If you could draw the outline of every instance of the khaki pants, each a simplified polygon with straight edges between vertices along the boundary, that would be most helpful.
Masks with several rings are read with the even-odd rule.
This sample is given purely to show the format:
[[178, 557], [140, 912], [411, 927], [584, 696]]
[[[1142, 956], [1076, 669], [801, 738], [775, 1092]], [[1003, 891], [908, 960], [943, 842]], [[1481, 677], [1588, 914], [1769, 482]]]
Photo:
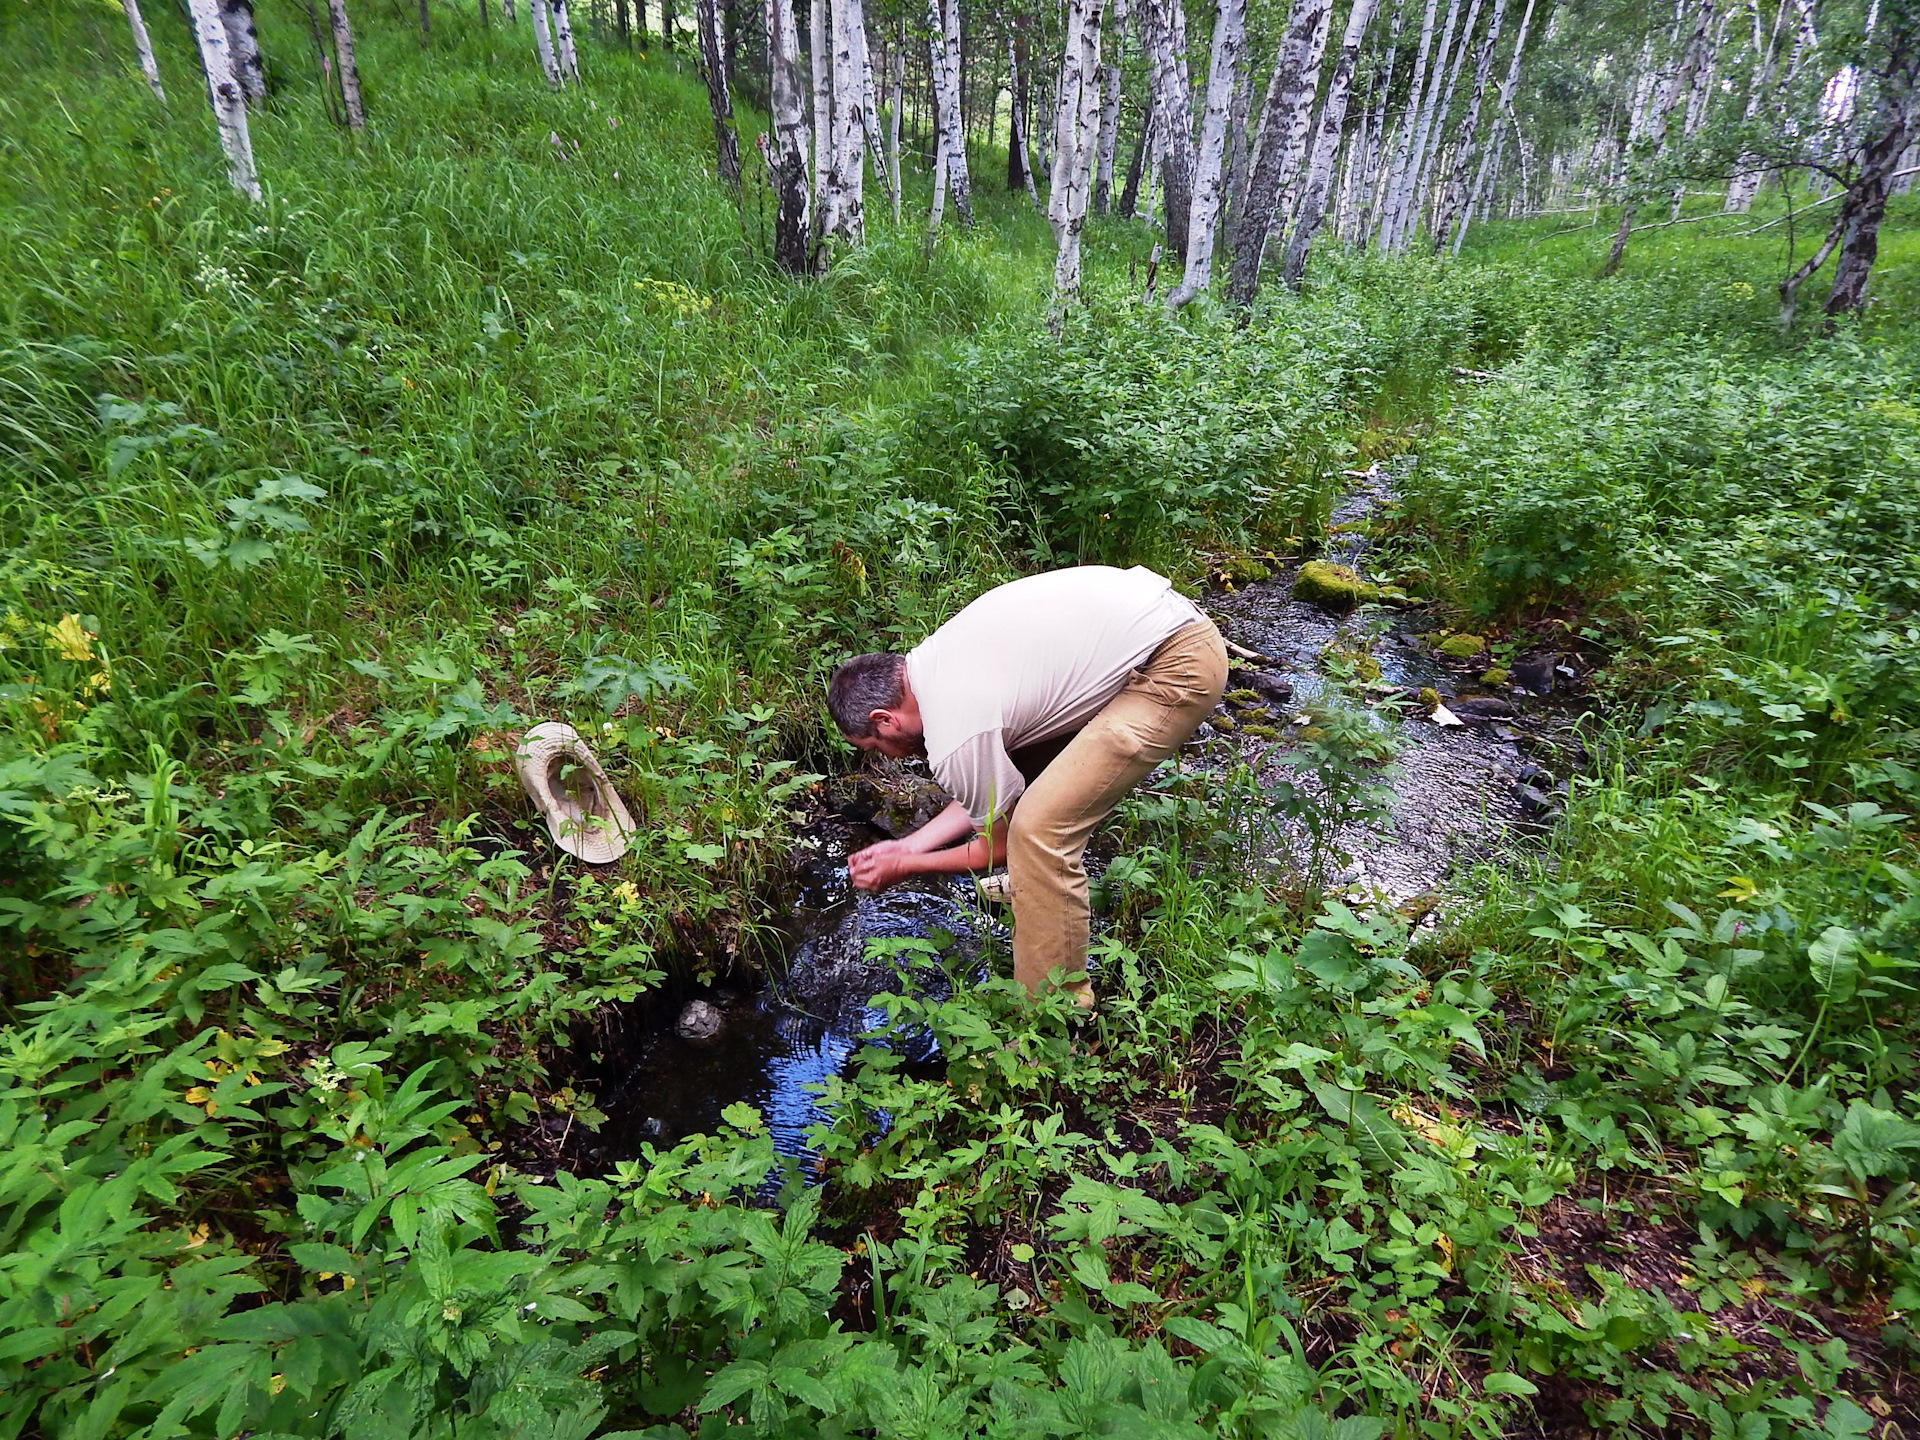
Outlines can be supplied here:
[[1186, 740], [1220, 701], [1226, 683], [1227, 653], [1217, 627], [1205, 620], [1186, 626], [1161, 644], [1129, 678], [1123, 690], [1088, 723], [1025, 791], [1013, 809], [1008, 842], [1009, 886], [1014, 913], [1014, 973], [1035, 994], [1055, 967], [1068, 972], [1070, 986], [1092, 1000], [1085, 972], [1089, 934], [1088, 884], [1082, 855], [1093, 832], [1131, 788]]

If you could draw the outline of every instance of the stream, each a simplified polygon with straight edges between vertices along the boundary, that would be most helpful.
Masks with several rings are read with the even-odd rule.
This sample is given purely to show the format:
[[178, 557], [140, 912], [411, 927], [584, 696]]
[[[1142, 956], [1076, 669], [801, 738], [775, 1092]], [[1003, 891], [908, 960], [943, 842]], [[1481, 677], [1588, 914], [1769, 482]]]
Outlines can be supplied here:
[[[938, 998], [949, 990], [946, 968], [866, 958], [869, 940], [946, 935], [953, 974], [973, 969], [989, 939], [1004, 952], [1006, 929], [978, 904], [967, 877], [920, 876], [873, 895], [852, 891], [844, 865], [851, 850], [914, 828], [945, 802], [930, 780], [891, 763], [869, 767], [821, 786], [823, 811], [802, 827], [784, 899], [785, 961], [757, 988], [720, 986], [689, 992], [612, 1042], [596, 1090], [608, 1120], [591, 1145], [601, 1159], [626, 1158], [716, 1128], [726, 1107], [742, 1101], [760, 1111], [779, 1153], [804, 1164], [814, 1159], [807, 1132], [830, 1119], [817, 1091], [886, 1017], [871, 999], [906, 985]], [[1332, 881], [1352, 893], [1427, 913], [1437, 905], [1450, 876], [1540, 833], [1557, 812], [1567, 771], [1586, 762], [1568, 707], [1541, 693], [1578, 684], [1578, 656], [1531, 654], [1513, 666], [1532, 686], [1482, 687], [1473, 673], [1486, 662], [1448, 663], [1423, 637], [1439, 623], [1420, 607], [1367, 608], [1342, 616], [1292, 596], [1297, 561], [1238, 589], [1217, 587], [1202, 599], [1234, 645], [1259, 657], [1236, 661], [1227, 703], [1182, 752], [1182, 766], [1217, 765], [1286, 748], [1227, 730], [1282, 731], [1330, 688], [1327, 649], [1369, 650], [1381, 671], [1367, 696], [1401, 704], [1374, 707], [1375, 723], [1396, 730], [1400, 753], [1385, 774], [1390, 790], [1381, 818], [1338, 835], [1339, 848], [1355, 857]], [[1359, 482], [1335, 510], [1322, 558], [1366, 572], [1368, 518], [1392, 498], [1377, 470]], [[1434, 691], [1467, 722], [1443, 727], [1412, 697], [1423, 688]], [[908, 1061], [934, 1059], [933, 1043], [907, 1037]], [[1281, 774], [1275, 764], [1261, 769], [1264, 784]]]

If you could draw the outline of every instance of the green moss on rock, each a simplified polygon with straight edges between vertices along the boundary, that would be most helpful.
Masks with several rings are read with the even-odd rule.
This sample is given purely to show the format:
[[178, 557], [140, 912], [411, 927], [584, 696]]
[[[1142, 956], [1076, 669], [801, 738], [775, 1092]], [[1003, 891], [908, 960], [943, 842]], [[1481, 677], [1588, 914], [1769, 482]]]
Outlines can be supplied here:
[[1325, 561], [1315, 560], [1304, 563], [1300, 568], [1293, 587], [1294, 597], [1334, 610], [1349, 610], [1359, 604], [1377, 600], [1380, 596], [1379, 588], [1362, 580], [1351, 568]]
[[1454, 659], [1466, 659], [1481, 653], [1485, 648], [1486, 642], [1482, 637], [1470, 634], [1456, 634], [1442, 641], [1438, 647], [1441, 654]]
[[1487, 669], [1481, 676], [1482, 683], [1491, 686], [1498, 686], [1507, 684], [1510, 679], [1510, 673], [1505, 667], [1494, 666]]

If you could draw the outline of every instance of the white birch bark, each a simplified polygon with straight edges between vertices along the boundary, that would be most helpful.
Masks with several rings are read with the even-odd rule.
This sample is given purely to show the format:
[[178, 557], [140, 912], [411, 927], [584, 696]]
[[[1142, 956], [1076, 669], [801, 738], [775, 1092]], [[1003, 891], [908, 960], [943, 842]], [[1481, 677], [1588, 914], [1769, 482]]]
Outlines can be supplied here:
[[233, 76], [247, 102], [251, 105], [264, 100], [266, 93], [265, 63], [260, 49], [251, 0], [219, 0], [220, 17], [227, 35], [229, 61]]
[[1493, 118], [1491, 127], [1495, 136], [1494, 142], [1485, 147], [1480, 165], [1452, 240], [1452, 253], [1456, 258], [1461, 250], [1466, 232], [1472, 222], [1474, 206], [1485, 196], [1490, 197], [1498, 163], [1500, 126], [1503, 114], [1510, 110], [1517, 86], [1534, 8], [1535, 0], [1527, 0], [1505, 76], [1496, 99], [1499, 112]]
[[[1412, 160], [1405, 170], [1393, 210], [1394, 228], [1387, 248], [1390, 254], [1402, 254], [1418, 224], [1425, 179], [1439, 130], [1439, 118], [1444, 114], [1459, 67], [1459, 53], [1453, 46], [1461, 0], [1450, 0], [1448, 13], [1413, 139]], [[1472, 0], [1468, 31], [1481, 1]]]
[[1489, 26], [1476, 55], [1474, 74], [1466, 111], [1457, 134], [1451, 166], [1440, 193], [1438, 208], [1432, 228], [1433, 249], [1436, 254], [1448, 241], [1458, 213], [1468, 203], [1467, 174], [1476, 158], [1480, 112], [1490, 84], [1494, 52], [1502, 30], [1507, 0], [1495, 0]]
[[797, 27], [792, 0], [765, 0], [764, 21], [768, 41], [771, 138], [763, 136], [761, 141], [776, 202], [775, 235], [775, 261], [790, 274], [805, 274], [811, 266], [808, 160], [810, 137], [806, 116], [804, 83], [801, 75]]
[[1251, 48], [1244, 50], [1237, 71], [1228, 121], [1222, 207], [1224, 217], [1219, 228], [1218, 246], [1230, 252], [1244, 207], [1251, 166], [1252, 148], [1256, 140], [1251, 115], [1255, 61]]
[[888, 155], [892, 181], [892, 202], [894, 223], [898, 226], [901, 216], [903, 181], [901, 166], [901, 141], [904, 98], [906, 24], [903, 12], [892, 59], [894, 76], [888, 127]]
[[879, 105], [879, 89], [876, 83], [870, 50], [866, 50], [862, 77], [864, 137], [871, 156], [876, 178], [886, 190], [897, 222], [899, 202], [896, 173], [889, 166], [885, 146], [885, 133]]
[[1353, 0], [1343, 33], [1340, 51], [1322, 104], [1291, 236], [1282, 263], [1282, 279], [1291, 288], [1298, 288], [1310, 245], [1323, 219], [1345, 122], [1352, 82], [1367, 31], [1376, 9], [1376, 0]]
[[1423, 107], [1430, 77], [1429, 70], [1438, 0], [1427, 0], [1407, 104], [1396, 129], [1391, 157], [1381, 184], [1378, 225], [1375, 242], [1382, 250], [1390, 250], [1397, 226], [1399, 202], [1406, 173], [1414, 161], [1414, 137], [1417, 127], [1417, 116]]
[[1054, 144], [1047, 212], [1056, 243], [1055, 304], [1069, 304], [1079, 295], [1081, 276], [1081, 236], [1090, 200], [1090, 182], [1099, 141], [1100, 79], [1100, 47], [1104, 0], [1069, 0], [1054, 126]]
[[935, 104], [936, 146], [936, 198], [944, 190], [951, 193], [956, 216], [962, 225], [970, 228], [973, 222], [970, 187], [960, 103], [960, 69], [959, 0], [927, 0], [929, 25], [929, 47]]
[[831, 65], [828, 32], [829, 0], [811, 0], [809, 8], [809, 68], [812, 112], [812, 167], [814, 228], [816, 239], [832, 230], [837, 223], [830, 183], [834, 168], [834, 129], [832, 116]]
[[1022, 91], [1016, 43], [1009, 27], [1006, 41], [1009, 71], [1008, 85], [1009, 107], [1009, 146], [1019, 157], [1026, 190], [1036, 209], [1044, 209], [1037, 192], [1036, 170], [1026, 123], [1019, 103]]
[[865, 82], [865, 27], [862, 0], [831, 0], [831, 45], [830, 96], [832, 120], [831, 170], [829, 176], [831, 226], [827, 235], [855, 246], [864, 244], [864, 144], [866, 131]]
[[1102, 99], [1096, 168], [1092, 205], [1096, 213], [1106, 214], [1111, 209], [1113, 180], [1119, 137], [1125, 43], [1129, 13], [1128, 0], [1114, 0], [1113, 13], [1111, 58], [1102, 68]]
[[548, 0], [529, 0], [529, 4], [537, 54], [543, 71], [550, 85], [557, 90], [563, 83], [562, 73], [555, 53], [550, 29]]
[[1232, 99], [1245, 40], [1246, 0], [1218, 0], [1210, 55], [1207, 87], [1193, 181], [1193, 194], [1183, 280], [1168, 296], [1169, 309], [1182, 307], [1208, 289], [1224, 189], [1226, 148]]
[[137, 0], [122, 0], [123, 9], [128, 22], [137, 58], [146, 81], [156, 97], [164, 106], [166, 97], [149, 36]]
[[235, 188], [257, 203], [263, 198], [251, 148], [245, 97], [232, 71], [227, 30], [217, 0], [188, 0], [189, 10], [206, 77], [209, 98], [223, 151], [228, 161], [230, 179]]
[[[517, 23], [517, 16], [515, 0], [501, 0], [503, 19], [509, 24]], [[639, 1], [644, 5], [644, 0]]]
[[1350, 209], [1343, 211], [1342, 239], [1349, 245], [1366, 245], [1371, 235], [1377, 211], [1377, 194], [1386, 154], [1386, 115], [1399, 55], [1399, 42], [1404, 20], [1405, 0], [1396, 0], [1384, 50], [1385, 70], [1377, 68], [1369, 77], [1369, 101], [1363, 124], [1364, 133], [1353, 178], [1353, 200]]
[[558, 63], [565, 79], [576, 82], [580, 79], [577, 55], [572, 33], [568, 0], [551, 0], [554, 29], [554, 38]]
[[1155, 114], [1156, 168], [1166, 220], [1167, 248], [1184, 259], [1188, 244], [1194, 165], [1190, 83], [1185, 64], [1184, 13], [1178, 0], [1137, 0], [1136, 20], [1149, 63], [1149, 76]]
[[358, 73], [352, 32], [345, 0], [327, 0], [337, 68], [347, 121], [350, 128], [360, 129], [365, 127], [365, 114]]
[[1332, 0], [1294, 0], [1263, 102], [1260, 132], [1245, 208], [1235, 240], [1227, 298], [1239, 307], [1250, 304], [1258, 289], [1261, 263], [1277, 217], [1283, 215], [1305, 149], [1332, 12]]

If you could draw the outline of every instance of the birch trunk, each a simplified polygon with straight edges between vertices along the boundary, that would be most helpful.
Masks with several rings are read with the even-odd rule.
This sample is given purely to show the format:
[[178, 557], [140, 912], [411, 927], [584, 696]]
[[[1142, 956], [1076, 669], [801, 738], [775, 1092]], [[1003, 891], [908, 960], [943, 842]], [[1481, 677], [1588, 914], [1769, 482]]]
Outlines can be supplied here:
[[[1893, 178], [1901, 156], [1911, 142], [1917, 97], [1910, 87], [1905, 94], [1894, 95], [1895, 81], [1883, 75], [1880, 84], [1883, 92], [1871, 142], [1864, 148], [1860, 173], [1843, 202], [1836, 224], [1843, 232], [1835, 276], [1824, 311], [1830, 317], [1861, 310], [1865, 306], [1867, 281], [1877, 257], [1879, 227], [1883, 221]], [[1912, 77], [1911, 60], [1906, 71]]]
[[1007, 40], [1009, 77], [1009, 190], [1015, 189], [1016, 175], [1037, 210], [1042, 208], [1037, 192], [1033, 161], [1024, 114], [1027, 96], [1024, 72], [1018, 62], [1017, 47], [1010, 31]]
[[831, 103], [833, 131], [829, 182], [832, 225], [827, 234], [855, 247], [864, 244], [864, 192], [866, 116], [865, 97], [865, 26], [862, 0], [831, 0]]
[[1258, 289], [1262, 259], [1285, 190], [1290, 189], [1302, 157], [1312, 118], [1313, 103], [1330, 26], [1332, 0], [1294, 0], [1264, 100], [1259, 143], [1249, 184], [1247, 203], [1233, 251], [1228, 289], [1229, 302], [1242, 307], [1250, 304]]
[[233, 186], [256, 203], [263, 199], [250, 144], [245, 96], [233, 74], [229, 50], [228, 34], [217, 0], [188, 0], [190, 14], [205, 73], [210, 102]]
[[515, 0], [501, 0], [503, 18], [509, 24], [517, 23], [517, 15], [515, 5]]
[[[1682, 65], [1675, 65], [1656, 86], [1654, 98], [1642, 123], [1643, 128], [1638, 140], [1639, 152], [1649, 158], [1657, 158], [1664, 148], [1670, 114], [1678, 99], [1683, 84]], [[1623, 201], [1621, 218], [1608, 256], [1598, 273], [1602, 278], [1619, 271], [1637, 212], [1637, 202], [1631, 191]], [[1696, 15], [1696, 30], [1683, 46], [1676, 44], [1676, 52], [1683, 62], [1700, 40], [1702, 31], [1712, 18], [1714, 0], [1700, 0]], [[1634, 148], [1632, 133], [1628, 149]], [[1683, 11], [1676, 20], [1685, 20]]]
[[793, 0], [766, 0], [764, 19], [768, 39], [771, 139], [761, 138], [776, 206], [774, 251], [776, 262], [790, 274], [807, 273], [810, 265], [810, 225], [807, 163], [810, 143]]
[[1188, 247], [1194, 155], [1191, 121], [1191, 90], [1184, 63], [1184, 16], [1179, 0], [1138, 0], [1136, 19], [1147, 55], [1156, 123], [1154, 127], [1166, 225], [1166, 245], [1173, 254], [1184, 257]]
[[1467, 230], [1472, 221], [1474, 205], [1483, 197], [1492, 195], [1491, 185], [1497, 166], [1499, 125], [1503, 115], [1510, 110], [1520, 74], [1521, 63], [1529, 33], [1535, 0], [1527, 0], [1507, 71], [1498, 94], [1498, 113], [1493, 117], [1492, 128], [1497, 140], [1485, 148], [1480, 165], [1452, 240], [1452, 254], [1458, 257]]
[[1406, 108], [1396, 129], [1391, 158], [1387, 164], [1381, 189], [1378, 228], [1374, 243], [1384, 250], [1390, 250], [1397, 222], [1399, 199], [1406, 171], [1414, 161], [1413, 144], [1417, 115], [1423, 104], [1428, 82], [1437, 0], [1427, 0]]
[[1208, 289], [1224, 189], [1224, 170], [1230, 111], [1245, 39], [1246, 0], [1219, 0], [1209, 62], [1208, 80], [1193, 184], [1184, 277], [1168, 297], [1169, 310], [1183, 306]]
[[254, 104], [266, 97], [265, 65], [259, 44], [251, 0], [218, 0], [219, 13], [227, 37], [229, 61], [233, 77], [247, 103]]
[[[1682, 138], [1691, 138], [1699, 129], [1706, 115], [1713, 83], [1717, 77], [1718, 53], [1726, 21], [1732, 11], [1718, 12], [1718, 0], [1702, 0], [1698, 24], [1687, 54], [1686, 102], [1681, 128]], [[1670, 219], [1679, 220], [1683, 204], [1685, 191], [1683, 180], [1672, 192]]]
[[579, 81], [579, 67], [571, 27], [568, 0], [551, 0], [555, 44], [560, 69], [565, 79], [575, 82]]
[[808, 58], [811, 100], [812, 173], [814, 234], [816, 241], [836, 225], [829, 182], [834, 168], [833, 157], [834, 134], [831, 93], [831, 65], [828, 36], [828, 17], [831, 0], [810, 0]]
[[537, 54], [548, 83], [555, 89], [561, 88], [563, 83], [562, 74], [555, 54], [550, 31], [548, 0], [529, 0]]
[[1352, 82], [1366, 33], [1375, 12], [1376, 0], [1353, 0], [1343, 35], [1340, 52], [1322, 104], [1306, 177], [1281, 271], [1283, 282], [1291, 289], [1298, 289], [1310, 246], [1324, 216], [1336, 158], [1339, 151]]
[[1090, 181], [1099, 141], [1100, 79], [1100, 45], [1104, 0], [1070, 0], [1067, 12], [1060, 85], [1054, 124], [1054, 158], [1046, 213], [1056, 241], [1055, 305], [1067, 305], [1078, 297], [1081, 277], [1081, 237], [1090, 197]]
[[166, 98], [149, 36], [137, 0], [121, 0], [130, 29], [138, 61], [145, 79], [155, 96], [164, 106]]
[[[885, 138], [878, 101], [879, 93], [875, 80], [870, 50], [866, 50], [862, 76], [863, 118], [864, 140], [870, 152], [876, 177], [887, 191], [896, 224], [898, 220], [899, 200], [896, 174], [890, 169], [885, 148]], [[883, 50], [882, 67], [884, 73], [885, 57]]]
[[716, 175], [738, 207], [742, 200], [741, 167], [725, 59], [722, 49], [716, 0], [696, 0], [696, 20], [700, 45], [701, 75], [706, 87], [716, 146]]
[[1232, 102], [1230, 106], [1226, 145], [1227, 157], [1223, 194], [1224, 219], [1220, 227], [1219, 246], [1230, 254], [1244, 208], [1251, 165], [1251, 152], [1256, 139], [1252, 132], [1251, 111], [1255, 62], [1251, 53], [1244, 52], [1237, 70]]
[[1439, 207], [1432, 229], [1433, 249], [1436, 254], [1446, 245], [1459, 211], [1470, 199], [1467, 189], [1467, 174], [1476, 157], [1480, 111], [1491, 80], [1493, 56], [1502, 28], [1507, 0], [1494, 0], [1494, 8], [1487, 32], [1476, 56], [1474, 75], [1466, 112], [1458, 133], [1453, 164], [1441, 192]]
[[893, 60], [894, 80], [888, 132], [889, 142], [889, 157], [892, 180], [893, 219], [896, 226], [900, 223], [903, 185], [901, 138], [904, 98], [906, 25], [903, 13], [900, 21]]
[[1118, 203], [1119, 214], [1129, 219], [1137, 217], [1141, 186], [1148, 159], [1153, 151], [1155, 115], [1150, 104], [1147, 113], [1142, 119], [1140, 134], [1136, 142]]
[[970, 228], [973, 222], [969, 177], [960, 104], [960, 25], [959, 0], [928, 0], [929, 50], [933, 78], [936, 136], [936, 197], [950, 190], [956, 216], [962, 226]]
[[1096, 169], [1092, 205], [1095, 213], [1106, 214], [1111, 210], [1112, 187], [1119, 137], [1125, 39], [1129, 17], [1128, 0], [1114, 0], [1112, 59], [1102, 67], [1102, 100]]
[[[1446, 21], [1414, 135], [1411, 162], [1405, 169], [1393, 211], [1393, 228], [1388, 253], [1402, 254], [1418, 223], [1423, 186], [1438, 130], [1438, 121], [1451, 97], [1453, 84], [1459, 68], [1459, 56], [1452, 44], [1459, 16], [1460, 0], [1450, 0]], [[1477, 15], [1480, 0], [1471, 0], [1468, 31]]]
[[1369, 107], [1364, 122], [1365, 133], [1355, 185], [1357, 199], [1350, 228], [1347, 233], [1347, 243], [1365, 245], [1370, 238], [1377, 210], [1377, 193], [1385, 157], [1386, 113], [1399, 58], [1399, 42], [1404, 20], [1405, 0], [1396, 0], [1385, 48], [1386, 63], [1383, 74], [1369, 75]]
[[353, 129], [365, 128], [365, 114], [358, 73], [353, 37], [345, 0], [327, 0], [338, 76], [348, 125]]

